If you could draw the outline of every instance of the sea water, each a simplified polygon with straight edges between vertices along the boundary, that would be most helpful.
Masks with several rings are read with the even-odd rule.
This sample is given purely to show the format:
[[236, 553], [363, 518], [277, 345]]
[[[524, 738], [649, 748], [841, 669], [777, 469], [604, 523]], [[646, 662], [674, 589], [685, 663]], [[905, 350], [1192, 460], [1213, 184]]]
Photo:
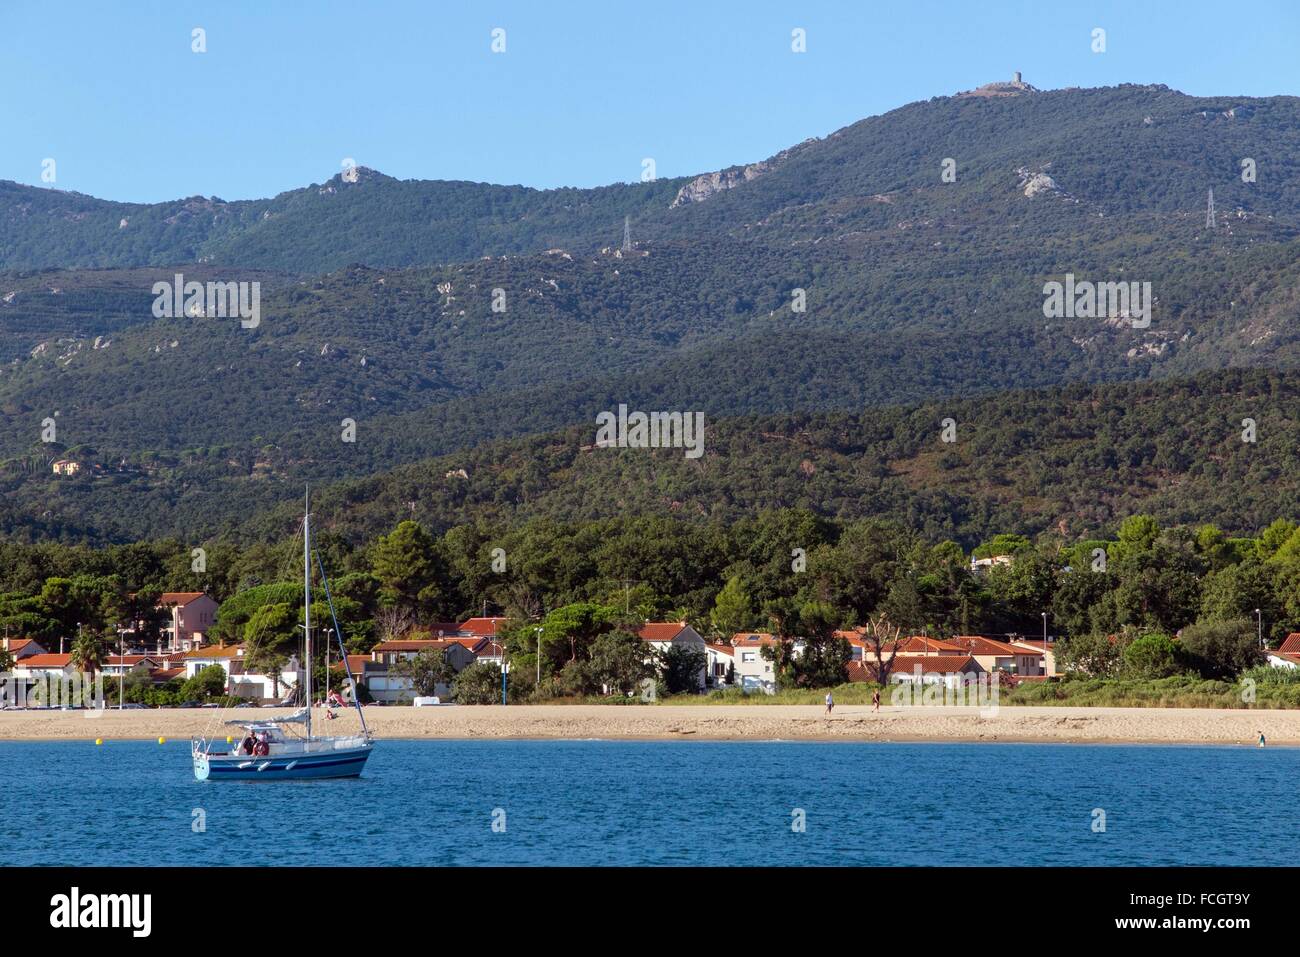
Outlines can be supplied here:
[[1291, 865], [1300, 825], [1288, 811], [1300, 777], [1300, 749], [1277, 748], [960, 743], [692, 742], [381, 740], [360, 779], [293, 782], [197, 782], [192, 775], [188, 742], [0, 742], [0, 835], [9, 865], [995, 865]]

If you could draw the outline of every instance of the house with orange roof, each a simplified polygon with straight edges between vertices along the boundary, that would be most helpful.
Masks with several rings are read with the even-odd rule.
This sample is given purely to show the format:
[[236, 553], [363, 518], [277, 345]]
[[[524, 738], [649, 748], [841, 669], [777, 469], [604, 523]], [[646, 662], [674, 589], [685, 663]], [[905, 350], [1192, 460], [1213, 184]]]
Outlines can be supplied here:
[[28, 638], [14, 638], [4, 637], [0, 646], [7, 650], [15, 661], [34, 655], [49, 653], [42, 645], [34, 639]]
[[940, 685], [950, 688], [957, 687], [986, 671], [974, 656], [957, 654], [934, 655], [918, 654], [899, 654], [894, 660], [890, 675], [890, 683], [909, 683], [919, 685]]
[[1288, 634], [1277, 650], [1284, 654], [1300, 654], [1300, 632]]
[[1043, 674], [1043, 663], [1044, 655], [1042, 651], [980, 636], [954, 636], [950, 641], [961, 648], [962, 652], [975, 658], [986, 672], [1001, 671], [1019, 675], [1036, 676]]
[[774, 662], [762, 655], [763, 646], [776, 644], [778, 639], [770, 633], [747, 633], [737, 633], [732, 636], [733, 658], [737, 683], [746, 691], [760, 691], [770, 694], [775, 693], [777, 686]]
[[1288, 634], [1278, 649], [1265, 649], [1264, 654], [1266, 663], [1273, 667], [1288, 669], [1293, 669], [1300, 666], [1300, 632]]
[[122, 655], [114, 654], [106, 657], [103, 666], [103, 670], [106, 676], [113, 676], [124, 675], [139, 669], [150, 671], [163, 666], [163, 661], [150, 655], [138, 654], [128, 654]]
[[183, 653], [182, 664], [187, 679], [194, 676], [199, 671], [211, 665], [220, 665], [229, 675], [233, 662], [241, 660], [244, 654], [244, 647], [241, 643], [231, 645], [210, 646], [203, 648], [196, 648]]
[[[920, 635], [903, 638], [896, 642], [896, 655], [949, 655], [966, 653], [955, 643], [927, 636]], [[860, 630], [835, 632], [836, 636], [847, 638], [853, 653], [852, 660], [857, 660], [869, 665], [878, 661], [875, 645], [866, 638]], [[893, 647], [887, 644], [885, 648], [887, 660]]]
[[157, 608], [169, 614], [169, 619], [159, 629], [170, 651], [190, 651], [201, 647], [215, 622], [217, 603], [203, 592], [169, 592], [161, 594]]
[[71, 675], [74, 669], [71, 661], [72, 657], [70, 653], [43, 653], [28, 656], [15, 664], [13, 671], [15, 677], [35, 680], [43, 678], [58, 678]]
[[72, 663], [72, 655], [68, 653], [41, 653], [26, 656], [11, 669], [12, 680], [0, 683], [0, 702], [27, 708], [36, 705], [54, 707], [71, 704], [80, 707], [84, 700], [83, 694], [94, 689], [101, 679], [91, 680], [79, 673]]
[[161, 667], [155, 668], [149, 671], [149, 678], [151, 683], [156, 686], [163, 685], [172, 680], [184, 680], [184, 667]]
[[703, 637], [684, 621], [678, 622], [646, 622], [637, 630], [637, 634], [646, 647], [656, 653], [653, 657], [666, 653], [670, 648], [684, 648], [699, 652], [705, 661], [706, 665], [701, 667], [698, 676], [698, 689], [702, 691], [706, 686], [707, 670], [707, 645]]
[[498, 631], [498, 627], [509, 620], [504, 617], [473, 617], [459, 624], [458, 629], [461, 636], [496, 637]]

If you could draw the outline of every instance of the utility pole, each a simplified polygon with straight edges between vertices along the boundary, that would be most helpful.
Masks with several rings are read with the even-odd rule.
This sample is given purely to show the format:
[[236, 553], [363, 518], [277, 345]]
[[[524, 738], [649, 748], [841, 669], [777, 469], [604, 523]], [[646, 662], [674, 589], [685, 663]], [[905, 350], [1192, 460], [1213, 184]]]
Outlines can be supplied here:
[[1216, 223], [1214, 197], [1212, 187], [1208, 192], [1206, 223], [1206, 228], [1212, 230], [1216, 228]]
[[1047, 655], [1048, 651], [1047, 644], [1047, 611], [1041, 612], [1043, 628], [1043, 663], [1042, 667], [1043, 675], [1047, 676]]
[[625, 593], [625, 614], [630, 614], [630, 585], [644, 583], [644, 580], [619, 579], [621, 580], [611, 580], [623, 585]]

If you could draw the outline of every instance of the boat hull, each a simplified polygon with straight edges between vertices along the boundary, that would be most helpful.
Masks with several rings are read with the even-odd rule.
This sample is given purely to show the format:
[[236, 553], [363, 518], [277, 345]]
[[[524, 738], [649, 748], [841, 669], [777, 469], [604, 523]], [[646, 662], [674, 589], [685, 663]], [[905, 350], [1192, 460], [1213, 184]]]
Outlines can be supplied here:
[[197, 749], [193, 755], [194, 773], [197, 780], [228, 781], [241, 780], [258, 781], [294, 780], [356, 777], [360, 775], [372, 750], [372, 745], [367, 744], [354, 748], [324, 750], [315, 752], [253, 757], [242, 755], [210, 754]]

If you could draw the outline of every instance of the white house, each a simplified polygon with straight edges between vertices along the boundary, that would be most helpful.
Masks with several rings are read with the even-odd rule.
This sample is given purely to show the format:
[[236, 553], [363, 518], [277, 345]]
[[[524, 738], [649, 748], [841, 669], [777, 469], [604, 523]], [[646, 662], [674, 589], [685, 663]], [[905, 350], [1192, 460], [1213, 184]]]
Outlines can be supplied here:
[[707, 660], [708, 644], [693, 628], [684, 622], [646, 622], [638, 631], [638, 636], [651, 649], [660, 654], [666, 653], [670, 648], [685, 648], [699, 652], [705, 663], [698, 673], [698, 689], [702, 691], [706, 686]]
[[979, 573], [986, 572], [994, 566], [1004, 566], [1013, 564], [1013, 555], [997, 555], [980, 558], [976, 558], [972, 557], [970, 561], [970, 569], [972, 573]]
[[762, 656], [762, 647], [776, 643], [774, 636], [767, 633], [736, 633], [732, 638], [736, 683], [746, 691], [762, 691], [769, 694], [774, 694], [777, 685], [773, 661]]
[[736, 682], [736, 673], [734, 669], [735, 655], [735, 649], [729, 644], [720, 644], [708, 643], [706, 647], [707, 682], [710, 686], [716, 688], [726, 687]]
[[1300, 633], [1290, 633], [1277, 649], [1265, 649], [1264, 653], [1265, 661], [1270, 667], [1289, 669], [1300, 667]]
[[211, 646], [187, 651], [184, 655], [184, 676], [187, 680], [204, 668], [213, 665], [220, 665], [229, 677], [233, 662], [242, 658], [244, 650], [242, 645], [230, 645], [228, 646]]
[[68, 703], [79, 703], [79, 690], [86, 688], [82, 678], [71, 663], [71, 653], [31, 655], [16, 663], [11, 671], [12, 681], [0, 682], [0, 702], [8, 705], [29, 706], [36, 704], [56, 706]]
[[189, 651], [184, 654], [184, 672], [178, 676], [188, 680], [204, 668], [215, 665], [221, 667], [226, 675], [227, 693], [235, 696], [262, 700], [282, 698], [287, 690], [296, 685], [300, 678], [301, 666], [296, 656], [291, 656], [280, 672], [278, 676], [249, 670], [243, 658], [245, 649], [243, 645], [213, 646]]

